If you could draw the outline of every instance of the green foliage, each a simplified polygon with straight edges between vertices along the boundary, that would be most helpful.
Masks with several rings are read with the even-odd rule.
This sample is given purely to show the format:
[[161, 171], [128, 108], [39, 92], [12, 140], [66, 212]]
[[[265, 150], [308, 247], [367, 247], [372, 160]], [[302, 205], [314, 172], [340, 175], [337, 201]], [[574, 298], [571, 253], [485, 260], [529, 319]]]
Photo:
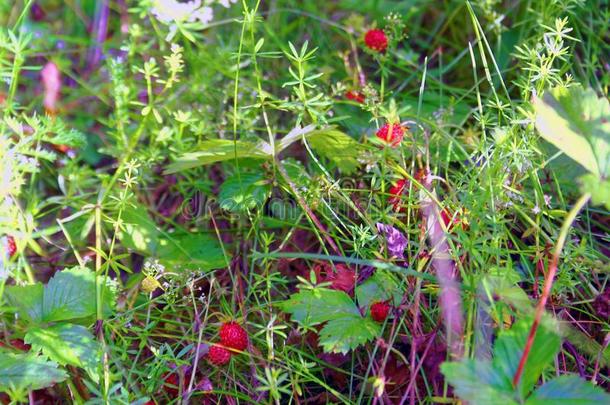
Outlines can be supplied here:
[[97, 370], [100, 363], [101, 355], [100, 346], [88, 329], [80, 325], [66, 324], [59, 324], [52, 326], [43, 328], [39, 327], [30, 328], [25, 336], [24, 341], [32, 346], [32, 352], [41, 352], [45, 356], [61, 365], [71, 365], [85, 369], [94, 382], [99, 382], [99, 375]]
[[313, 149], [322, 156], [328, 159], [336, 165], [343, 172], [348, 174], [354, 171], [360, 165], [358, 158], [363, 151], [362, 145], [346, 134], [333, 128], [317, 131], [308, 136], [308, 141]]
[[550, 381], [532, 392], [544, 369], [548, 366], [559, 351], [561, 341], [558, 335], [544, 321], [538, 330], [518, 387], [515, 389], [512, 384], [512, 379], [518, 367], [531, 325], [531, 320], [523, 320], [514, 324], [510, 330], [501, 333], [495, 343], [492, 361], [466, 359], [459, 362], [446, 362], [441, 367], [442, 372], [454, 388], [459, 397], [473, 404], [516, 404], [525, 402], [527, 404], [551, 404], [556, 403], [589, 404], [592, 398], [604, 403], [610, 400], [610, 395], [606, 394], [600, 389], [574, 376], [563, 376]]
[[63, 381], [67, 378], [66, 372], [58, 368], [56, 363], [48, 361], [42, 357], [31, 354], [17, 354], [0, 351], [0, 388], [0, 392], [6, 392], [11, 393], [13, 397], [24, 396], [26, 390], [34, 390], [44, 388]]
[[218, 162], [247, 158], [254, 159], [271, 159], [269, 145], [263, 142], [255, 143], [241, 140], [235, 141], [220, 139], [214, 139], [200, 143], [198, 146], [199, 151], [191, 152], [185, 154], [176, 159], [173, 163], [167, 166], [165, 172], [169, 174], [183, 171], [189, 169]]
[[605, 97], [598, 98], [594, 90], [576, 86], [568, 88], [557, 87], [548, 91], [542, 98], [534, 98], [534, 106], [536, 113], [536, 126], [542, 136], [551, 143], [586, 169], [591, 174], [581, 178], [582, 191], [592, 193], [592, 199], [595, 204], [604, 204], [610, 210], [610, 187], [608, 180], [610, 173], [610, 104]]
[[320, 332], [320, 343], [326, 352], [346, 353], [369, 341], [377, 336], [380, 332], [380, 326], [369, 318], [364, 318], [352, 300], [345, 292], [318, 287], [313, 289], [303, 289], [280, 304], [281, 309], [291, 314], [293, 319], [304, 327], [311, 327], [322, 323], [326, 323]]
[[[50, 279], [48, 284], [44, 286], [40, 283], [23, 286], [6, 286], [5, 297], [10, 305], [16, 307], [20, 316], [35, 324], [64, 321], [76, 321], [91, 318], [96, 312], [96, 278], [94, 273], [87, 268], [76, 267], [58, 272]], [[101, 289], [104, 300], [104, 313], [111, 313], [114, 300], [114, 291], [103, 283], [99, 278], [97, 282]]]
[[374, 274], [365, 281], [357, 286], [355, 292], [359, 306], [367, 310], [373, 302], [391, 300], [392, 305], [399, 305], [402, 299], [403, 292], [399, 285], [398, 281], [395, 275], [387, 271], [381, 270], [377, 270]]
[[219, 196], [220, 207], [226, 210], [234, 212], [241, 212], [262, 206], [268, 198], [271, 191], [271, 187], [268, 181], [264, 178], [262, 174], [254, 173], [244, 173], [230, 177], [224, 181], [220, 189]]
[[195, 265], [204, 270], [209, 270], [224, 267], [226, 263], [225, 256], [214, 235], [201, 233], [189, 233], [182, 231], [171, 233], [163, 232], [160, 228], [150, 217], [144, 207], [137, 205], [128, 205], [122, 212], [123, 225], [118, 234], [119, 238], [126, 247], [140, 253], [158, 257], [161, 262], [165, 264]]

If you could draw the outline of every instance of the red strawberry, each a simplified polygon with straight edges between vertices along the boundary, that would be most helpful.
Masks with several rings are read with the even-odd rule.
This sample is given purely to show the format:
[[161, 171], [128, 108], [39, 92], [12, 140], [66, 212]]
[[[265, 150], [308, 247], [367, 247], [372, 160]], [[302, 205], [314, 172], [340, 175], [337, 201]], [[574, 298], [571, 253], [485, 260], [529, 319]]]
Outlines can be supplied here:
[[383, 323], [387, 317], [391, 309], [390, 305], [386, 302], [374, 302], [370, 307], [371, 316], [376, 322]]
[[[376, 136], [390, 144], [393, 147], [397, 147], [403, 139], [405, 132], [405, 128], [398, 123], [387, 123], [376, 132]], [[389, 131], [391, 126], [391, 132]]]
[[386, 35], [383, 30], [379, 29], [372, 29], [367, 31], [364, 38], [364, 41], [367, 47], [375, 51], [382, 53], [387, 49], [388, 43], [388, 39]]
[[351, 90], [346, 92], [345, 97], [350, 100], [354, 101], [361, 104], [365, 102], [365, 97], [361, 92], [355, 91], [351, 91]]
[[6, 247], [9, 257], [11, 257], [15, 255], [17, 251], [16, 243], [13, 237], [11, 236], [7, 236]]
[[209, 347], [209, 351], [207, 355], [210, 363], [220, 366], [228, 363], [231, 356], [231, 352], [223, 347], [215, 344]]
[[241, 351], [245, 350], [248, 344], [248, 337], [247, 333], [237, 322], [232, 321], [223, 324], [219, 330], [219, 334], [221, 342], [224, 346]]
[[402, 196], [408, 183], [406, 179], [401, 179], [396, 182], [396, 184], [391, 186], [389, 190], [390, 198], [389, 196], [388, 202], [393, 205], [395, 211], [398, 209], [400, 205]]
[[444, 225], [449, 232], [453, 230], [456, 225], [461, 225], [462, 229], [466, 230], [469, 225], [466, 219], [462, 219], [459, 211], [452, 213], [448, 208], [444, 208], [444, 209], [440, 211], [440, 216], [442, 220]]
[[164, 380], [163, 390], [169, 395], [173, 397], [177, 396], [179, 392], [179, 378], [178, 374], [174, 373], [170, 374], [166, 372], [163, 376]]

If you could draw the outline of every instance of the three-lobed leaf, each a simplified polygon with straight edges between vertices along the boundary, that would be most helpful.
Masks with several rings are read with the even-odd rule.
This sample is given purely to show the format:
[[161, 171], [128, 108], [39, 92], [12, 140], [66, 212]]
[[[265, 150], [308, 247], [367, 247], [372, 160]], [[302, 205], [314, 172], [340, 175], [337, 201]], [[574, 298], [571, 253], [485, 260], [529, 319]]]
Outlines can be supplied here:
[[326, 352], [346, 353], [369, 341], [377, 336], [380, 331], [380, 325], [368, 318], [363, 317], [350, 297], [344, 291], [321, 288], [304, 289], [294, 294], [287, 300], [279, 304], [281, 308], [292, 315], [292, 319], [307, 327], [325, 323], [320, 333], [320, 343]]

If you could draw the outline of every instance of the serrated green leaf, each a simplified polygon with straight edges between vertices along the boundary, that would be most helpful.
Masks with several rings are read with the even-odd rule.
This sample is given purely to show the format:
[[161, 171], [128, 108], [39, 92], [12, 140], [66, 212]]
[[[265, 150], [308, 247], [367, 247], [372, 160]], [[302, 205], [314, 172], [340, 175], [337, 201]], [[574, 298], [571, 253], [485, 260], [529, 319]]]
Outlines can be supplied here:
[[357, 286], [355, 291], [358, 303], [361, 308], [369, 308], [372, 302], [392, 300], [393, 305], [399, 305], [402, 299], [402, 293], [398, 281], [394, 275], [386, 271], [381, 270], [377, 270], [374, 274], [363, 283]]
[[[519, 386], [519, 390], [524, 398], [528, 394], [535, 385], [543, 371], [550, 364], [560, 348], [561, 344], [561, 340], [559, 336], [556, 332], [549, 329], [548, 324], [543, 322], [539, 327], [527, 361], [525, 365]], [[501, 371], [507, 383], [510, 383], [517, 370], [520, 359], [524, 349], [532, 322], [531, 319], [525, 319], [515, 323], [510, 330], [502, 332], [497, 339], [494, 346], [494, 352], [493, 365], [497, 370]]]
[[381, 327], [379, 324], [368, 318], [364, 318], [359, 315], [350, 315], [330, 320], [324, 326], [320, 332], [320, 343], [323, 347], [324, 351], [336, 353], [346, 353], [371, 340], [379, 335]]
[[239, 176], [233, 176], [224, 181], [220, 188], [219, 199], [220, 207], [226, 210], [234, 212], [241, 212], [258, 207], [262, 207], [269, 196], [271, 191], [271, 187], [269, 183], [261, 174], [253, 173], [243, 173]]
[[446, 362], [441, 365], [441, 370], [460, 398], [474, 405], [508, 405], [517, 404], [514, 398], [514, 392], [510, 383], [494, 368], [490, 362], [472, 360], [468, 359], [460, 362]]
[[[52, 322], [81, 319], [95, 315], [96, 311], [96, 278], [94, 273], [87, 268], [76, 267], [57, 272], [45, 286], [39, 283], [32, 286], [13, 286], [7, 287], [6, 297], [9, 304], [18, 308], [20, 315], [33, 323]], [[108, 286], [103, 286], [104, 313], [111, 314], [114, 303], [114, 293]]]
[[31, 322], [37, 322], [42, 319], [43, 309], [43, 302], [44, 286], [40, 283], [22, 286], [6, 286], [4, 296], [8, 303], [16, 308], [17, 312], [21, 318]]
[[551, 143], [599, 178], [606, 178], [610, 173], [610, 105], [607, 99], [598, 97], [592, 89], [584, 89], [578, 85], [570, 88], [560, 87], [549, 90], [542, 98], [534, 98], [533, 103], [536, 114], [536, 127], [544, 139]]
[[272, 153], [270, 145], [262, 141], [258, 143], [239, 140], [235, 142], [231, 140], [217, 139], [202, 142], [198, 145], [199, 151], [187, 153], [178, 158], [171, 164], [166, 167], [165, 174], [170, 174], [197, 167], [218, 162], [230, 160], [237, 158], [268, 159], [272, 158]]
[[334, 128], [330, 128], [311, 133], [307, 139], [312, 149], [335, 164], [341, 170], [345, 173], [353, 172], [360, 164], [358, 158], [362, 150], [362, 146], [348, 135]]
[[101, 358], [100, 346], [88, 329], [80, 325], [66, 324], [61, 324], [45, 328], [41, 328], [35, 327], [30, 329], [23, 340], [32, 346], [32, 350], [36, 352], [41, 352], [50, 359], [62, 365], [71, 365], [85, 369], [94, 382], [99, 382], [98, 366]]
[[68, 377], [65, 371], [58, 369], [58, 365], [39, 356], [35, 356], [31, 354], [18, 354], [8, 353], [0, 351], [0, 392], [7, 392], [42, 389], [63, 381]]
[[548, 382], [537, 389], [526, 401], [526, 405], [593, 405], [610, 404], [610, 395], [598, 387], [574, 375], [563, 375]]
[[306, 326], [310, 326], [322, 323], [330, 320], [357, 315], [361, 315], [351, 298], [346, 293], [342, 291], [323, 288], [316, 288], [312, 290], [302, 290], [292, 296], [279, 304], [282, 309], [292, 315], [292, 319]]

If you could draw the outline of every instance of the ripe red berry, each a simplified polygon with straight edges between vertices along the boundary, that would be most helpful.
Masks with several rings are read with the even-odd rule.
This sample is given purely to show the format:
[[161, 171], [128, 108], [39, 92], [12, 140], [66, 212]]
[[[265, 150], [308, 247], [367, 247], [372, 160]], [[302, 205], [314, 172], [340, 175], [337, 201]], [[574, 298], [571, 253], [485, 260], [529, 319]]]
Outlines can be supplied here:
[[213, 344], [215, 345], [210, 346], [209, 351], [207, 356], [210, 363], [220, 366], [228, 363], [231, 356], [231, 352], [223, 347]]
[[387, 317], [391, 309], [390, 305], [386, 302], [374, 302], [370, 307], [371, 316], [376, 322], [383, 323]]
[[[376, 136], [390, 144], [393, 147], [397, 147], [403, 139], [405, 132], [405, 128], [399, 123], [395, 123], [391, 124], [387, 123], [376, 132]], [[390, 133], [390, 127], [392, 128]]]
[[354, 101], [361, 104], [365, 102], [365, 96], [360, 92], [351, 90], [346, 92], [345, 97], [350, 100]]
[[241, 351], [245, 350], [248, 344], [248, 337], [247, 333], [237, 322], [232, 321], [223, 324], [219, 330], [219, 334], [221, 342], [224, 346]]
[[396, 182], [396, 184], [391, 186], [389, 190], [390, 197], [388, 198], [388, 202], [393, 205], [394, 209], [397, 210], [400, 205], [402, 196], [408, 183], [406, 179], [401, 179]]
[[383, 30], [379, 29], [372, 29], [367, 31], [364, 38], [364, 41], [367, 47], [375, 51], [382, 53], [387, 49], [388, 43], [388, 39], [386, 35]]
[[163, 390], [169, 395], [173, 397], [177, 396], [179, 392], [179, 378], [178, 374], [174, 373], [166, 373], [163, 375], [164, 381]]
[[11, 257], [15, 255], [17, 251], [16, 243], [13, 237], [11, 236], [7, 236], [6, 241], [6, 247], [9, 257]]

